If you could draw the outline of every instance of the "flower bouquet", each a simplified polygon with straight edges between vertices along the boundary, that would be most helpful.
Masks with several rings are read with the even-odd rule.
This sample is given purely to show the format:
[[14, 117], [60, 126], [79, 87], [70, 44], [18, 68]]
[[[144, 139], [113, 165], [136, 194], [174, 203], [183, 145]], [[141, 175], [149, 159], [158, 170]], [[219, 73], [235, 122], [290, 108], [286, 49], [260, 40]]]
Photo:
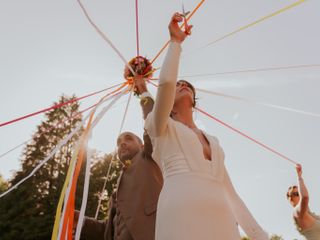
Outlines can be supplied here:
[[[132, 69], [135, 73], [136, 75], [140, 75], [144, 77], [150, 79], [152, 76], [155, 69], [152, 66], [150, 61], [146, 58], [141, 56], [137, 56], [130, 60], [128, 64]], [[130, 69], [126, 65], [124, 72], [124, 78], [129, 81], [132, 80], [133, 76], [134, 76]]]

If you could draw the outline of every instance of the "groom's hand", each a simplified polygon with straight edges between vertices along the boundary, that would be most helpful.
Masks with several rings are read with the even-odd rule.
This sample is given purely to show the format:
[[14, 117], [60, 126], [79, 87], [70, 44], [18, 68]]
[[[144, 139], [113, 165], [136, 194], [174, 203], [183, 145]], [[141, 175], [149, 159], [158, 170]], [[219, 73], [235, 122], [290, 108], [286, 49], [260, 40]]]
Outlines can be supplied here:
[[140, 75], [138, 75], [134, 77], [133, 78], [135, 90], [135, 93], [138, 95], [140, 95], [145, 92], [147, 92], [146, 79], [142, 76]]

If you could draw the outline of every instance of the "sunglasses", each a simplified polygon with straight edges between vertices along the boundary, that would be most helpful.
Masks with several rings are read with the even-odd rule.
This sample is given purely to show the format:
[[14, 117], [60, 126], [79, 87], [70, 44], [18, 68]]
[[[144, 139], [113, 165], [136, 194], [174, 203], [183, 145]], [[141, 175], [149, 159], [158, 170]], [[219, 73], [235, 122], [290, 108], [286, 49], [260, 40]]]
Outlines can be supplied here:
[[297, 197], [299, 196], [299, 192], [292, 192], [289, 196], [288, 194], [288, 198]]

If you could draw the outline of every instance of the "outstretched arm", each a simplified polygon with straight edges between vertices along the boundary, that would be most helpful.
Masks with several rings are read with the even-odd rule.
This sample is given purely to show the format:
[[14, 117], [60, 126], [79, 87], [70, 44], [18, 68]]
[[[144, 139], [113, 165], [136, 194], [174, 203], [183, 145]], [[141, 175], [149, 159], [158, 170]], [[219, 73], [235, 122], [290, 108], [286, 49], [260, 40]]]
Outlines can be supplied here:
[[268, 235], [261, 227], [256, 221], [242, 200], [237, 193], [233, 186], [230, 178], [224, 166], [224, 184], [228, 199], [237, 222], [242, 228], [249, 237], [250, 239], [255, 240], [268, 240]]
[[[181, 53], [181, 44], [184, 40], [186, 38], [187, 34], [180, 29], [178, 22], [181, 22], [183, 19], [180, 13], [175, 13], [172, 18], [169, 24], [170, 40], [169, 48], [164, 61], [160, 74], [159, 85], [154, 109], [153, 122], [153, 130], [152, 135], [156, 136], [160, 136], [166, 128], [174, 102], [175, 90], [178, 73], [180, 53]], [[192, 26], [191, 25], [188, 30], [189, 33]]]
[[307, 188], [302, 177], [302, 166], [299, 164], [297, 164], [296, 168], [298, 179], [298, 186], [299, 190], [300, 200], [298, 204], [295, 209], [295, 213], [297, 216], [295, 217], [303, 218], [303, 216], [308, 212], [309, 206], [308, 208], [309, 200], [309, 196]]
[[[146, 84], [146, 79], [145, 79], [141, 76], [135, 76], [134, 79], [135, 89], [135, 93], [139, 96], [140, 100], [140, 105], [142, 109], [143, 115], [143, 119], [145, 120], [150, 112], [152, 111], [154, 105], [154, 101], [151, 95], [148, 91]], [[143, 135], [144, 143], [144, 154], [149, 158], [151, 158], [152, 151], [152, 147], [151, 140], [149, 136], [145, 130]]]
[[135, 92], [138, 96], [140, 99], [140, 104], [142, 109], [143, 115], [143, 119], [145, 120], [150, 112], [152, 111], [154, 103], [154, 101], [151, 94], [148, 91], [148, 89], [146, 83], [146, 79], [142, 76], [138, 75], [134, 77], [133, 78], [134, 82]]

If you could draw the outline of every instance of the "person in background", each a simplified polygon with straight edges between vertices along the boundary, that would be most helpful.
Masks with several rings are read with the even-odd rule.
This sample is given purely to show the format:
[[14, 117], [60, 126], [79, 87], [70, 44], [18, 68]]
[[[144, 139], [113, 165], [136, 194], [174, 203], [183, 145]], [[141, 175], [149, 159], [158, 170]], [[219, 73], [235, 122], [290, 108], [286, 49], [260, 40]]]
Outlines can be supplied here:
[[296, 225], [298, 231], [308, 240], [320, 240], [320, 217], [310, 211], [309, 206], [309, 196], [307, 188], [302, 177], [302, 166], [299, 164], [297, 164], [296, 169], [298, 180], [298, 186], [294, 185], [295, 186], [290, 186], [288, 190], [286, 195], [288, 200], [293, 208], [293, 218]]

